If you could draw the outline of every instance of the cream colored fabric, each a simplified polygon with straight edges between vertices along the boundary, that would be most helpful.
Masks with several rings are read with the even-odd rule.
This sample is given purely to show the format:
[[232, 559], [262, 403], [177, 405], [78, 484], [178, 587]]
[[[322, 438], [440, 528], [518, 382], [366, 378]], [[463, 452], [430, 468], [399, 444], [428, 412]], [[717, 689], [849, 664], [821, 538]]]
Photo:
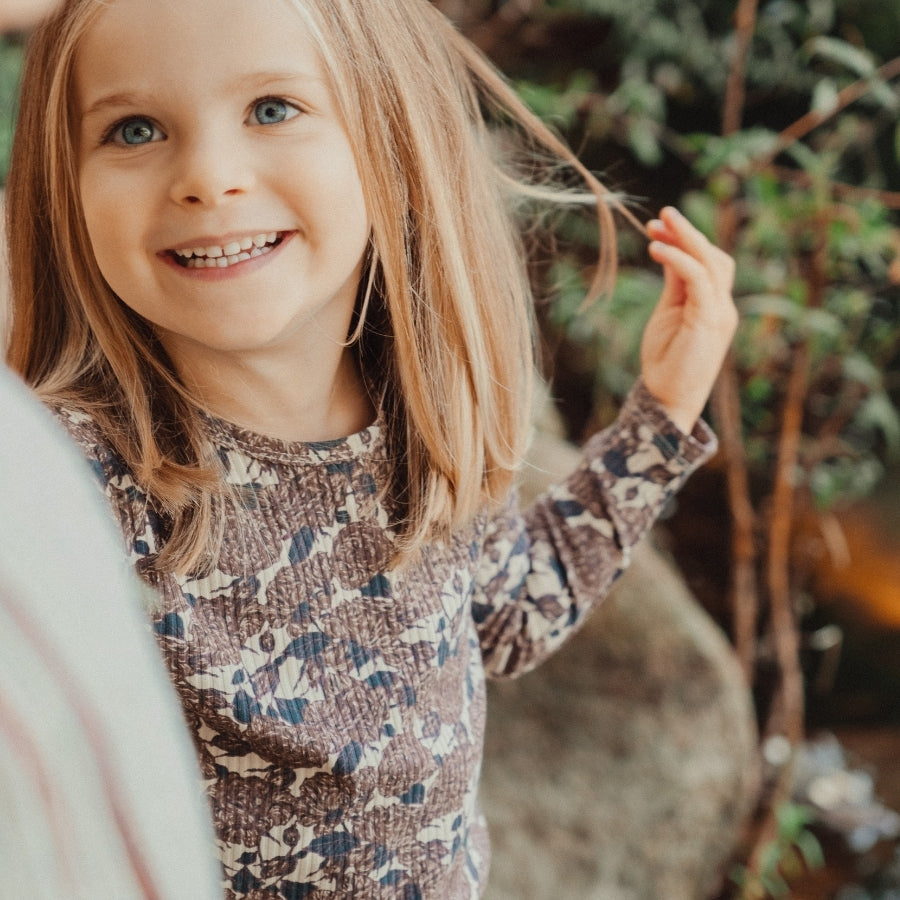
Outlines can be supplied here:
[[208, 809], [202, 795], [195, 758], [177, 701], [140, 604], [138, 586], [120, 555], [121, 550], [88, 468], [49, 415], [12, 375], [0, 369], [0, 631], [0, 895], [6, 900], [127, 900], [152, 897], [164, 900], [204, 900], [221, 896]]

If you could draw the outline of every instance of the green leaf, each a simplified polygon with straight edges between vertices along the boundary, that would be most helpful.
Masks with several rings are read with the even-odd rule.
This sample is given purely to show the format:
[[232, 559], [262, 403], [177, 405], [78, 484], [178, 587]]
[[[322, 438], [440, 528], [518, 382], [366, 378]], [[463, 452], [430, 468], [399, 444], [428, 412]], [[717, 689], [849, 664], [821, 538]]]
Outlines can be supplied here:
[[797, 837], [796, 844], [801, 856], [808, 868], [815, 869], [822, 868], [825, 864], [824, 852], [820, 843], [813, 833], [809, 830], [805, 830]]
[[856, 421], [863, 426], [875, 428], [882, 434], [888, 446], [888, 450], [893, 456], [900, 451], [900, 415], [886, 392], [882, 390], [869, 395], [862, 403], [856, 417]]
[[840, 337], [844, 331], [844, 326], [841, 320], [834, 314], [824, 309], [806, 309], [800, 318], [800, 325], [803, 331], [809, 335], [834, 339]]
[[750, 378], [745, 385], [744, 394], [749, 401], [755, 403], [762, 403], [766, 402], [772, 397], [773, 391], [773, 384], [771, 379], [758, 375]]
[[568, 83], [563, 87], [521, 80], [515, 84], [516, 90], [520, 97], [533, 112], [546, 121], [563, 130], [571, 127], [588, 97], [596, 88], [596, 78], [590, 73], [583, 70], [578, 70], [570, 75]]
[[680, 207], [685, 216], [690, 220], [693, 225], [712, 241], [716, 240], [716, 224], [717, 206], [714, 198], [706, 193], [698, 191], [691, 191], [681, 199]]
[[876, 68], [871, 53], [841, 39], [823, 35], [813, 38], [807, 42], [805, 48], [810, 59], [820, 56], [845, 68], [862, 77], [872, 74]]
[[773, 316], [789, 322], [796, 322], [804, 312], [804, 308], [785, 296], [772, 294], [760, 294], [742, 298], [740, 304], [741, 312], [748, 316]]
[[739, 887], [744, 887], [748, 881], [748, 874], [746, 866], [742, 865], [734, 865], [729, 873], [729, 877], [734, 884]]
[[779, 836], [793, 842], [798, 834], [814, 819], [814, 814], [811, 808], [804, 805], [792, 803], [783, 803], [776, 809], [776, 818]]
[[802, 143], [795, 143], [785, 149], [785, 153], [793, 159], [801, 168], [810, 173], [821, 172], [827, 174], [833, 169], [835, 161], [831, 155], [821, 153]]
[[14, 112], [18, 90], [18, 75], [22, 59], [22, 47], [0, 39], [0, 185], [4, 184], [13, 133]]
[[833, 27], [835, 18], [835, 4], [834, 0], [808, 0], [807, 4], [809, 17], [808, 27], [820, 32], [824, 32], [828, 31]]
[[740, 131], [726, 137], [694, 135], [692, 142], [700, 151], [694, 167], [698, 175], [707, 176], [724, 166], [737, 172], [746, 171], [756, 159], [768, 156], [777, 144], [777, 134], [769, 129], [757, 127]]
[[900, 100], [892, 87], [884, 81], [873, 77], [870, 82], [869, 95], [876, 100], [879, 105], [885, 109], [890, 110], [896, 110], [900, 105]]
[[776, 873], [762, 873], [760, 879], [764, 887], [773, 897], [778, 898], [784, 897], [789, 895], [789, 885], [781, 876]]
[[762, 850], [759, 857], [760, 861], [759, 865], [761, 874], [773, 872], [777, 869], [782, 855], [782, 849], [777, 841], [772, 841], [765, 846]]
[[649, 167], [654, 167], [662, 163], [663, 155], [655, 125], [646, 119], [635, 119], [630, 122], [627, 130], [628, 142], [630, 148], [639, 162]]
[[842, 361], [842, 367], [845, 378], [849, 381], [860, 383], [872, 389], [880, 388], [882, 384], [882, 374], [879, 368], [875, 366], [869, 358], [859, 353], [849, 353]]
[[811, 107], [811, 111], [827, 116], [832, 114], [838, 107], [838, 89], [833, 80], [829, 78], [824, 78], [817, 83], [813, 92]]
[[832, 508], [835, 504], [868, 496], [884, 476], [884, 466], [870, 454], [860, 457], [838, 458], [825, 461], [816, 466], [809, 475], [809, 486], [818, 509], [825, 510]]

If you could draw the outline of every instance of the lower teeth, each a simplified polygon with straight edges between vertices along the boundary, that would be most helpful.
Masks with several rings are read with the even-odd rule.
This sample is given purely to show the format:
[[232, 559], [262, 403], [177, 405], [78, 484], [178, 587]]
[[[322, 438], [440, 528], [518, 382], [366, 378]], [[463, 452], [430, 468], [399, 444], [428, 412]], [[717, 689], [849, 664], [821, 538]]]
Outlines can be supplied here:
[[185, 260], [183, 265], [188, 268], [226, 268], [237, 263], [266, 254], [274, 248], [275, 244], [268, 244], [261, 247], [254, 247], [249, 251], [243, 251], [235, 255], [218, 257], [191, 257]]

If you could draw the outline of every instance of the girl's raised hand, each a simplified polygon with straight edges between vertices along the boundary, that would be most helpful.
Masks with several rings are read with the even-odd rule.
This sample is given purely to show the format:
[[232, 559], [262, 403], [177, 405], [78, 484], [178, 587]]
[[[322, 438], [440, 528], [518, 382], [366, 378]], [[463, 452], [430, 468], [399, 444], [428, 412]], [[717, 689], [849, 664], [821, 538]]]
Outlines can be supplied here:
[[646, 386], [666, 410], [673, 422], [686, 433], [691, 432], [706, 403], [736, 329], [738, 316], [731, 294], [734, 275], [734, 262], [730, 256], [715, 246], [674, 208], [666, 207], [661, 211], [659, 219], [647, 223], [647, 230], [650, 237], [649, 254], [664, 269], [664, 287], [659, 301], [645, 329], [641, 347], [642, 378]]

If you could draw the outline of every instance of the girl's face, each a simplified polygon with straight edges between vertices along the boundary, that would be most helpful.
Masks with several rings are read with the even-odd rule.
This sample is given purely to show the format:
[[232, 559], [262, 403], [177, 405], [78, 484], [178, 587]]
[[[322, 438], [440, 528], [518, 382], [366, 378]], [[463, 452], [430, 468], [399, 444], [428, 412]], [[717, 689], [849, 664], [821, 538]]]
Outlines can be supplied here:
[[92, 23], [77, 51], [74, 84], [80, 127], [78, 153], [81, 202], [90, 240], [103, 277], [123, 302], [154, 325], [178, 369], [199, 355], [242, 354], [285, 348], [315, 358], [317, 348], [346, 340], [370, 227], [356, 163], [321, 60], [304, 24], [288, 3], [239, 0], [114, 0]]

